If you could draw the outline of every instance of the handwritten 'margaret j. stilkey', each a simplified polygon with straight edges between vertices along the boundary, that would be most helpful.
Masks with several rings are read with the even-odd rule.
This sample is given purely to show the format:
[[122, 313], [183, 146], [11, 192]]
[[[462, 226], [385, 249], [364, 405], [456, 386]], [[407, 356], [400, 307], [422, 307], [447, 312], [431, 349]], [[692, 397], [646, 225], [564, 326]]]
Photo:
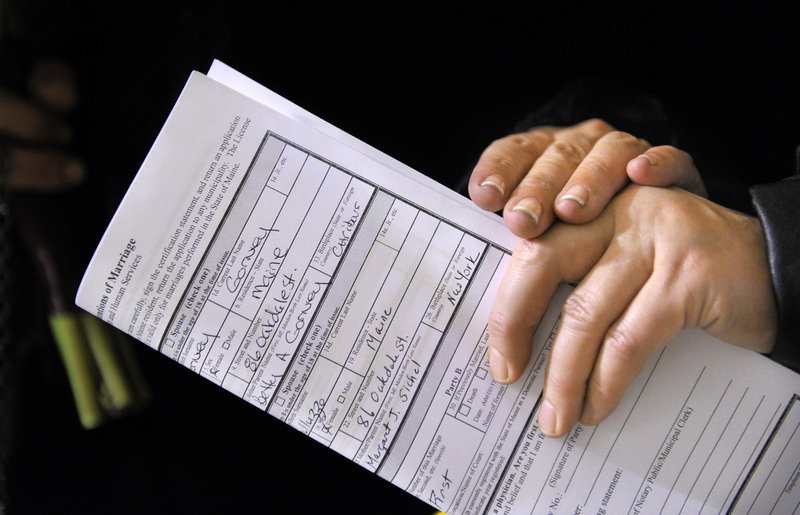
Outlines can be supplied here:
[[542, 391], [545, 365], [567, 288], [562, 288], [538, 327], [531, 361], [522, 379], [510, 387], [494, 382], [488, 373], [486, 320], [514, 241], [498, 217], [481, 212], [464, 199], [311, 115], [218, 62], [208, 75], [193, 73], [103, 238], [80, 287], [78, 304], [236, 395], [448, 513], [623, 513], [747, 511], [798, 505], [800, 494], [791, 481], [800, 462], [800, 447], [793, 432], [800, 422], [794, 396], [800, 385], [796, 375], [760, 357], [693, 333], [686, 333], [650, 361], [613, 416], [598, 427], [577, 426], [563, 439], [545, 439], [536, 426], [536, 410]]

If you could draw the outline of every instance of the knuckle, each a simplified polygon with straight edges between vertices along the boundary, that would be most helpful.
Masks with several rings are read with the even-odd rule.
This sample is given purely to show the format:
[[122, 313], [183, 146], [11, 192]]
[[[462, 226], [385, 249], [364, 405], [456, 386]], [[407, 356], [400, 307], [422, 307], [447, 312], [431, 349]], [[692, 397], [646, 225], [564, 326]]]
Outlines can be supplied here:
[[576, 288], [567, 298], [562, 309], [562, 316], [565, 324], [569, 324], [572, 329], [583, 330], [588, 330], [597, 326], [597, 317], [593, 308], [592, 295], [584, 288]]
[[653, 151], [657, 153], [659, 159], [663, 161], [672, 167], [677, 167], [692, 166], [692, 159], [689, 154], [671, 145], [665, 145], [654, 148]]
[[529, 132], [514, 135], [510, 141], [518, 153], [519, 152], [527, 156], [534, 159], [538, 158], [545, 150], [552, 141], [552, 136], [546, 132], [537, 130]]
[[605, 158], [601, 156], [591, 154], [584, 159], [584, 160], [581, 164], [581, 169], [589, 173], [593, 176], [601, 178], [601, 180], [611, 175], [612, 171], [611, 165], [607, 162]]
[[625, 330], [622, 326], [617, 326], [607, 333], [604, 345], [605, 351], [611, 354], [615, 360], [626, 362], [636, 360], [643, 353], [643, 348], [636, 339], [631, 336], [629, 332]]
[[582, 161], [586, 154], [586, 150], [579, 145], [562, 140], [556, 140], [548, 147], [547, 152], [550, 158], [555, 160], [564, 161], [577, 165]]
[[506, 152], [498, 145], [492, 145], [486, 150], [481, 158], [483, 163], [501, 171], [506, 171], [515, 169], [518, 165], [517, 162], [510, 153]]
[[570, 144], [580, 149], [583, 154], [586, 154], [594, 145], [598, 138], [590, 136], [590, 135], [583, 131], [578, 131], [571, 129], [560, 134], [557, 140]]
[[622, 131], [611, 131], [603, 137], [621, 145], [631, 146], [631, 147], [640, 145], [642, 140], [626, 132]]
[[552, 134], [539, 131], [527, 133], [531, 148], [534, 149], [537, 154], [541, 154], [553, 140]]
[[661, 145], [655, 149], [661, 152], [666, 156], [670, 156], [679, 155], [682, 151], [676, 147], [669, 145]]
[[535, 127], [525, 132], [519, 133], [520, 134], [527, 138], [527, 140], [541, 147], [553, 140], [553, 128], [546, 126], [541, 126], [539, 127]]
[[626, 132], [615, 130], [604, 135], [603, 139], [617, 147], [624, 147], [639, 151], [643, 146], [644, 141]]
[[548, 393], [555, 392], [557, 395], [565, 397], [582, 397], [586, 387], [586, 384], [577, 379], [574, 373], [569, 370], [564, 370], [560, 368], [551, 367], [548, 372], [547, 381], [547, 387]]
[[648, 150], [648, 154], [654, 154], [658, 161], [665, 163], [669, 167], [673, 167], [677, 161], [677, 156], [679, 151], [676, 147], [670, 146], [659, 146]]
[[505, 154], [510, 153], [514, 154], [533, 155], [540, 153], [550, 142], [549, 136], [541, 131], [533, 131], [525, 133], [515, 133], [496, 140], [488, 147], [494, 149], [498, 152]]
[[677, 185], [689, 191], [704, 196], [707, 194], [703, 181], [691, 155], [684, 151], [672, 146], [664, 146], [656, 148], [657, 159], [663, 162], [665, 170], [662, 172], [670, 185]]
[[492, 310], [490, 313], [487, 324], [487, 329], [490, 335], [494, 337], [499, 337], [500, 341], [504, 341], [506, 336], [510, 333], [510, 327], [511, 321], [502, 310]]
[[507, 137], [506, 142], [522, 150], [526, 151], [532, 149], [532, 147], [535, 147], [535, 138], [533, 134], [527, 133], [519, 133]]
[[593, 118], [588, 120], [583, 123], [584, 127], [590, 131], [595, 132], [608, 132], [614, 130], [612, 126], [603, 120], [599, 118]]
[[531, 173], [525, 177], [521, 184], [520, 193], [524, 196], [530, 195], [539, 196], [540, 193], [545, 197], [554, 197], [562, 186], [556, 177], [548, 173], [543, 173], [540, 171], [537, 173]]
[[622, 392], [606, 382], [601, 381], [593, 376], [589, 381], [587, 388], [587, 403], [591, 404], [592, 408], [587, 414], [585, 411], [581, 418], [581, 423], [588, 425], [596, 425], [600, 423], [615, 409], [619, 402]]
[[530, 266], [553, 266], [555, 259], [555, 250], [544, 242], [538, 239], [529, 240], [527, 239], [520, 239], [515, 246], [513, 253], [514, 259], [518, 260], [525, 265]]

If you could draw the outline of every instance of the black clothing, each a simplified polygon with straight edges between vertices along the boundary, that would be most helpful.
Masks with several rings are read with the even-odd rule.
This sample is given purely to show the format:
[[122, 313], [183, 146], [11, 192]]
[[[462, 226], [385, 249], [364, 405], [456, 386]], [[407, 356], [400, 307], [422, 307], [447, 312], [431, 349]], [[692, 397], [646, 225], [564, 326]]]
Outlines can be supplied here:
[[779, 323], [776, 345], [770, 357], [796, 370], [800, 370], [800, 346], [797, 342], [800, 329], [800, 175], [795, 175], [782, 181], [754, 186], [750, 190], [752, 201], [763, 228], [766, 242], [771, 275], [777, 302]]

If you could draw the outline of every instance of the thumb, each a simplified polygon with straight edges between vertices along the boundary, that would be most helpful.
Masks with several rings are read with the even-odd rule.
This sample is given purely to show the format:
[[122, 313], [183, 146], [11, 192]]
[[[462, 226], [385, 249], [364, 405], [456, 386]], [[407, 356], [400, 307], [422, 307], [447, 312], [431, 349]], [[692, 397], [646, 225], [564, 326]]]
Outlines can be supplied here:
[[627, 174], [634, 183], [642, 185], [664, 187], [675, 186], [702, 196], [707, 196], [707, 192], [699, 172], [695, 166], [689, 154], [672, 146], [657, 146], [649, 149], [644, 153], [629, 161], [627, 165]]

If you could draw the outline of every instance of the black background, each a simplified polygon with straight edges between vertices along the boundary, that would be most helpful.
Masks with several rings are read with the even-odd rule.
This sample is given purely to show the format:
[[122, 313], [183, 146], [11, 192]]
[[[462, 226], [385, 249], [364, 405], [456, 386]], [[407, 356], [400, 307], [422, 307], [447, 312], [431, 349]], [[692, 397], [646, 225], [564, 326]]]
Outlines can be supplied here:
[[[75, 151], [88, 163], [88, 184], [67, 195], [38, 198], [60, 252], [59, 257], [72, 291], [107, 223], [192, 70], [205, 71], [216, 57], [357, 137], [446, 184], [457, 184], [485, 146], [576, 78], [620, 81], [660, 100], [675, 127], [679, 146], [690, 151], [710, 184], [714, 200], [746, 211], [748, 184], [776, 180], [793, 172], [795, 146], [799, 141], [797, 10], [793, 5], [761, 3], [751, 9], [681, 6], [671, 2], [648, 8], [596, 3], [592, 6], [565, 2], [517, 6], [492, 2], [436, 4], [405, 2], [376, 9], [354, 4], [246, 2], [173, 3], [146, 1], [119, 6], [72, 2], [12, 1], [6, 11], [13, 29], [4, 35], [0, 81], [7, 87], [21, 88], [31, 63], [39, 57], [60, 57], [77, 70], [82, 104], [72, 120], [76, 133]], [[136, 348], [155, 396], [146, 411], [90, 432], [80, 430], [62, 368], [42, 322], [43, 310], [28, 275], [23, 251], [19, 248], [16, 308], [22, 316], [12, 354], [11, 441], [7, 486], [12, 513], [141, 513], [194, 512], [429, 513], [434, 510], [142, 345]]]

